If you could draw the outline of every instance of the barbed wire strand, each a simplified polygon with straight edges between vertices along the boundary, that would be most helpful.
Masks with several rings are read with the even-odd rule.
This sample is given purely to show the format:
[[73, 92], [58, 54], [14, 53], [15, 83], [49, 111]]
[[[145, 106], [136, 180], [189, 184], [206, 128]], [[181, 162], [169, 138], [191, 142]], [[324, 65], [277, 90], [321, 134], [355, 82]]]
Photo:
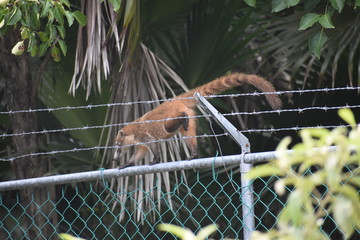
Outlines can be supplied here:
[[169, 141], [176, 139], [178, 140], [182, 139], [195, 138], [216, 137], [226, 136], [229, 134], [227, 133], [224, 133], [220, 134], [206, 134], [194, 136], [188, 136], [165, 139], [162, 139], [145, 142], [138, 143], [120, 146], [97, 146], [91, 147], [77, 148], [61, 150], [55, 150], [47, 152], [42, 152], [30, 153], [22, 155], [6, 158], [0, 158], [0, 161], [13, 161], [20, 158], [26, 157], [30, 157], [48, 155], [53, 155], [63, 153], [67, 153], [85, 151], [96, 150], [109, 149], [120, 148], [124, 148], [136, 146], [141, 145], [145, 145], [153, 143], [157, 143]]
[[[215, 137], [228, 136], [228, 133], [223, 133], [219, 134], [206, 134], [194, 136], [185, 136], [173, 138], [165, 139], [161, 139], [152, 141], [133, 144], [121, 146], [98, 146], [81, 148], [77, 148], [61, 150], [55, 150], [47, 152], [42, 152], [30, 153], [13, 157], [5, 158], [0, 158], [0, 161], [13, 161], [20, 158], [37, 156], [52, 155], [64, 153], [78, 152], [82, 151], [99, 150], [106, 149], [123, 148], [135, 146], [140, 145], [145, 145], [153, 143], [157, 143], [169, 141], [174, 140], [172, 139], [182, 140], [190, 138], [196, 138]], [[317, 126], [311, 126], [301, 127], [297, 126], [284, 128], [257, 129], [250, 129], [238, 131], [242, 133], [265, 132], [269, 132], [273, 133], [281, 131], [299, 131], [305, 129], [310, 129], [323, 128], [330, 129], [340, 127], [355, 127], [352, 125], [330, 125], [326, 126], [321, 125]], [[358, 126], [360, 125], [355, 125]]]
[[[195, 118], [210, 117], [210, 115], [194, 115], [196, 116], [184, 117], [180, 117], [168, 118], [157, 120], [149, 120], [137, 122], [130, 122], [114, 124], [99, 125], [91, 126], [86, 126], [70, 128], [55, 129], [49, 130], [44, 130], [28, 132], [16, 133], [8, 133], [0, 134], [0, 138], [10, 137], [17, 136], [22, 136], [36, 134], [44, 134], [53, 133], [66, 132], [80, 130], [100, 129], [101, 128], [119, 127], [135, 124], [139, 124], [159, 122], [170, 120], [189, 118]], [[336, 110], [344, 108], [360, 108], [360, 105], [346, 105], [342, 106], [338, 106], [330, 107], [326, 106], [322, 107], [311, 107], [292, 109], [285, 109], [275, 110], [263, 111], [245, 112], [241, 112], [225, 113], [221, 115], [228, 116], [249, 115], [253, 115], [270, 114], [277, 113], [279, 114], [289, 112], [297, 112], [301, 113], [305, 111], [316, 110], [328, 111], [331, 110]]]
[[[168, 101], [172, 101], [182, 99], [194, 99], [194, 97], [190, 97], [186, 98], [173, 98], [157, 100], [147, 100], [119, 103], [92, 104], [72, 107], [73, 106], [66, 106], [54, 108], [46, 108], [32, 109], [16, 110], [4, 111], [0, 112], [0, 114], [12, 114], [22, 113], [45, 112], [50, 112], [62, 110], [68, 110], [91, 109], [101, 107], [107, 107], [122, 106], [138, 104], [148, 104], [159, 103]], [[223, 94], [206, 96], [206, 98], [219, 98], [230, 97], [230, 98], [246, 96], [257, 96], [271, 94], [276, 94], [280, 95], [287, 94], [299, 93], [299, 94], [319, 92], [343, 91], [346, 90], [348, 91], [353, 90], [360, 90], [360, 87], [353, 87], [347, 86], [349, 87], [329, 88], [316, 89], [302, 90], [290, 90], [286, 91], [264, 92], [258, 92], [256, 91], [252, 93], [228, 94]]]

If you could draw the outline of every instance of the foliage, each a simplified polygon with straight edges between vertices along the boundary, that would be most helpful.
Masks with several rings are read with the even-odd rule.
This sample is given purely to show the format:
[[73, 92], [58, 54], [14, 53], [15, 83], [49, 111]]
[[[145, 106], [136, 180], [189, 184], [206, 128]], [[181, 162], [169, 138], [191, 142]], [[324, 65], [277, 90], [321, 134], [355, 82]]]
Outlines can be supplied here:
[[[278, 228], [267, 233], [254, 232], [252, 239], [291, 239], [295, 238], [306, 239], [329, 239], [321, 229], [327, 215], [331, 215], [347, 240], [354, 232], [355, 228], [360, 229], [360, 198], [357, 192], [360, 186], [359, 166], [360, 162], [360, 125], [356, 126], [354, 117], [350, 109], [340, 109], [339, 114], [352, 128], [350, 132], [342, 126], [331, 131], [326, 129], [312, 129], [300, 131], [302, 142], [294, 146], [291, 153], [286, 151], [291, 139], [286, 137], [279, 145], [277, 151], [277, 160], [268, 163], [257, 167], [248, 173], [249, 178], [267, 177], [274, 174], [283, 177], [275, 183], [275, 190], [280, 195], [284, 194], [288, 187], [293, 186], [294, 188], [288, 197], [287, 203], [278, 218]], [[324, 185], [327, 188], [324, 192]]]
[[[335, 0], [325, 1], [326, 5], [320, 10], [318, 7], [322, 1], [318, 0], [308, 0], [304, 1], [296, 0], [272, 0], [271, 6], [272, 12], [277, 13], [289, 8], [299, 6], [303, 4], [303, 9], [306, 13], [301, 17], [299, 26], [298, 30], [305, 30], [312, 27], [312, 26], [317, 23], [322, 27], [313, 33], [310, 37], [308, 41], [308, 45], [311, 52], [318, 58], [320, 58], [322, 50], [328, 39], [325, 29], [334, 29], [335, 27], [332, 19], [335, 11], [336, 11], [340, 14], [344, 8], [346, 4], [354, 8], [360, 7], [360, 1], [356, 0], [349, 1], [343, 0]], [[248, 5], [252, 6], [256, 6], [256, 0], [244, 0]]]
[[13, 47], [12, 52], [15, 55], [21, 55], [25, 50], [31, 54], [31, 56], [44, 56], [49, 47], [51, 50], [51, 55], [55, 61], [60, 61], [61, 57], [61, 53], [66, 57], [67, 49], [67, 45], [64, 40], [66, 35], [65, 24], [65, 19], [66, 19], [69, 27], [73, 24], [75, 19], [83, 27], [86, 23], [86, 17], [79, 11], [70, 11], [70, 2], [67, 0], [33, 0], [25, 1], [9, 0], [0, 2], [0, 36], [3, 36], [11, 30], [16, 29], [20, 32], [22, 41], [20, 41]]
[[61, 240], [85, 240], [82, 238], [75, 237], [69, 234], [63, 233], [58, 235]]
[[203, 228], [195, 235], [191, 230], [179, 227], [175, 225], [169, 224], [160, 224], [159, 226], [158, 224], [158, 229], [162, 231], [166, 231], [171, 233], [183, 240], [204, 240], [217, 230], [217, 228], [216, 224], [212, 224], [207, 226]]

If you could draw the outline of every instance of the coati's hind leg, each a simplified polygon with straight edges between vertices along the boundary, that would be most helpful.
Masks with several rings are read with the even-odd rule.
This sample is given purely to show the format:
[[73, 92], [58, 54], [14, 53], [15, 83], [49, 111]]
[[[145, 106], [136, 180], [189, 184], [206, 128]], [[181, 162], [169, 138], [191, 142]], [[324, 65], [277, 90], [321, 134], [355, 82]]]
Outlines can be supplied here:
[[156, 164], [160, 162], [160, 147], [159, 143], [151, 143], [148, 145], [150, 149], [154, 156], [153, 162], [152, 160], [150, 163], [150, 165]]
[[175, 119], [166, 120], [164, 124], [165, 130], [170, 133], [176, 131], [182, 127], [185, 129], [188, 129], [189, 121], [188, 114], [185, 112], [180, 112], [179, 114], [169, 117], [166, 118], [173, 118]]
[[[196, 158], [198, 153], [197, 152], [197, 144], [196, 131], [197, 123], [195, 118], [189, 118], [188, 121], [186, 129], [184, 125], [184, 127], [180, 129], [181, 134], [185, 137], [189, 137], [185, 139], [185, 140], [187, 144], [190, 149], [191, 155], [189, 158], [190, 159]], [[188, 113], [192, 116], [196, 115], [195, 114], [195, 111], [191, 110], [193, 111]]]

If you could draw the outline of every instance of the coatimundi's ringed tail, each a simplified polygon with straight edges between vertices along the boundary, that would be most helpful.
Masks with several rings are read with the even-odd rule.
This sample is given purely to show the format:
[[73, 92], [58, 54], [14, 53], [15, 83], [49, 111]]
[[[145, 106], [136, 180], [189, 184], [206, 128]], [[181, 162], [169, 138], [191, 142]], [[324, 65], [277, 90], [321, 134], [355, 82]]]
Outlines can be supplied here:
[[[127, 163], [120, 168], [122, 168], [133, 165], [145, 157], [150, 149], [154, 155], [154, 159], [153, 163], [157, 163], [159, 160], [160, 146], [153, 142], [160, 139], [166, 139], [171, 137], [180, 131], [183, 136], [196, 136], [196, 122], [195, 118], [188, 118], [195, 115], [195, 109], [197, 105], [197, 100], [192, 98], [195, 92], [199, 92], [203, 96], [218, 94], [226, 90], [245, 84], [250, 84], [262, 92], [276, 92], [272, 84], [260, 76], [241, 73], [234, 73], [218, 78], [208, 83], [198, 87], [190, 91], [174, 97], [173, 100], [165, 102], [134, 121], [138, 124], [130, 124], [121, 129], [116, 136], [115, 143], [118, 147], [115, 152], [114, 159], [119, 159], [121, 152], [127, 151], [128, 147], [120, 147], [127, 145], [150, 142], [146, 144], [136, 146], [135, 152]], [[278, 94], [266, 94], [266, 99], [273, 109], [280, 109], [282, 104]], [[186, 138], [186, 142], [190, 149], [191, 153], [191, 158], [197, 157], [197, 139], [195, 138]], [[165, 120], [146, 123], [142, 122], [150, 120]]]

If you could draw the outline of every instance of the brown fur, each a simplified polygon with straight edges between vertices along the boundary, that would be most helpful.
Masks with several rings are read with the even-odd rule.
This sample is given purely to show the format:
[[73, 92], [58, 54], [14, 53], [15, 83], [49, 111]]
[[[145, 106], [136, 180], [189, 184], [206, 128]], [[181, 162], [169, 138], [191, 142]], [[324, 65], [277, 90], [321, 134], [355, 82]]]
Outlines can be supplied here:
[[[173, 100], [165, 102], [133, 122], [142, 122], [135, 124], [129, 124], [119, 131], [115, 141], [116, 145], [121, 146], [139, 143], [149, 142], [172, 137], [179, 131], [184, 136], [196, 136], [196, 122], [195, 118], [188, 118], [196, 114], [194, 109], [197, 105], [197, 100], [193, 99], [180, 99], [192, 97], [196, 91], [204, 96], [218, 94], [224, 91], [246, 83], [252, 85], [263, 92], [274, 92], [275, 90], [271, 83], [256, 75], [251, 75], [240, 73], [235, 73], [218, 78], [208, 83], [173, 98]], [[158, 162], [160, 149], [157, 143], [150, 143], [136, 146], [136, 151], [129, 161], [124, 167], [132, 165], [144, 158], [150, 148], [155, 157], [154, 163]], [[275, 94], [267, 94], [266, 98], [273, 109], [279, 109], [282, 105], [279, 97]], [[191, 151], [191, 158], [197, 157], [197, 142], [196, 138], [187, 138], [186, 141]], [[128, 150], [119, 147], [116, 151], [114, 159], [119, 158], [121, 151]], [[143, 123], [143, 121], [151, 121], [153, 120], [165, 120], [148, 123]]]

